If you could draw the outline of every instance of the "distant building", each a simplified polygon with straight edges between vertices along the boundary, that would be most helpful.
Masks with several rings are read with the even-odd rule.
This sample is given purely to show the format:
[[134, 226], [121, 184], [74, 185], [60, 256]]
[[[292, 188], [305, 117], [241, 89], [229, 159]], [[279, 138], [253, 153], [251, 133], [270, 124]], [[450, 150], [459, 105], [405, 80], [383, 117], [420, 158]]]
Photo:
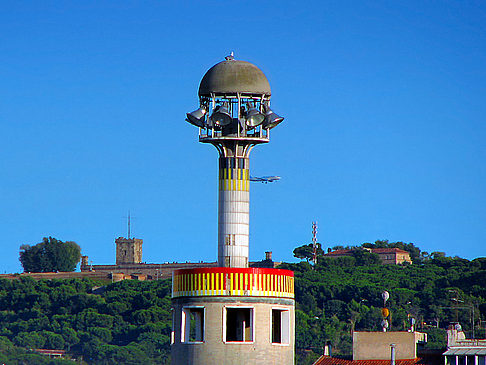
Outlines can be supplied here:
[[486, 365], [486, 339], [466, 339], [465, 335], [460, 325], [456, 324], [457, 325], [451, 325], [447, 332], [447, 351], [443, 354], [445, 358], [445, 365]]
[[322, 256], [327, 257], [334, 258], [341, 257], [352, 256], [354, 250], [359, 249], [363, 249], [368, 251], [372, 253], [376, 253], [379, 257], [383, 264], [389, 264], [393, 265], [402, 264], [406, 262], [412, 263], [409, 252], [398, 248], [358, 248], [354, 249], [350, 249], [330, 251]]
[[[142, 262], [142, 251], [143, 240], [134, 238], [129, 239], [122, 237], [115, 239], [116, 249], [116, 264], [104, 265], [97, 265], [89, 264], [89, 256], [82, 256], [80, 269], [82, 273], [104, 274], [110, 277], [115, 281], [128, 279], [149, 280], [170, 278], [174, 270], [181, 269], [208, 268], [217, 267], [217, 262], [187, 262], [181, 263], [177, 262], [155, 263], [146, 263]], [[265, 253], [265, 259], [260, 261], [250, 262], [248, 266], [258, 268], [276, 268], [281, 262], [274, 262], [272, 258], [272, 252], [269, 251]]]
[[333, 357], [329, 348], [326, 348], [325, 354], [316, 361], [313, 365], [413, 365], [417, 364], [438, 365], [442, 365], [443, 361], [440, 353], [431, 355], [420, 352], [427, 339], [427, 334], [419, 332], [361, 332], [355, 331], [353, 334], [353, 358]]
[[116, 265], [125, 264], [137, 264], [142, 262], [142, 251], [143, 239], [128, 238], [120, 237], [115, 240], [116, 246]]
[[35, 352], [42, 355], [46, 356], [50, 358], [64, 358], [66, 354], [66, 352], [65, 350], [55, 349], [34, 349]]
[[355, 331], [353, 334], [353, 360], [381, 360], [390, 359], [391, 353], [390, 343], [395, 345], [395, 360], [417, 359], [417, 348], [427, 342], [427, 334], [419, 332], [392, 332], [363, 332]]

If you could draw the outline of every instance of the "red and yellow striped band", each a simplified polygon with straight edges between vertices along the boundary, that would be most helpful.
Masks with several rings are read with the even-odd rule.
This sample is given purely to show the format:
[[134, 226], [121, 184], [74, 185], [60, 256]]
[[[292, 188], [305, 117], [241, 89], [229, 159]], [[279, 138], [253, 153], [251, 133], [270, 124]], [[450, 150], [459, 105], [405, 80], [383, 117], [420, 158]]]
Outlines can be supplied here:
[[181, 269], [173, 271], [172, 288], [172, 297], [199, 296], [242, 296], [294, 298], [294, 276], [293, 271], [277, 269], [255, 268], [226, 268], [218, 267], [216, 268]]

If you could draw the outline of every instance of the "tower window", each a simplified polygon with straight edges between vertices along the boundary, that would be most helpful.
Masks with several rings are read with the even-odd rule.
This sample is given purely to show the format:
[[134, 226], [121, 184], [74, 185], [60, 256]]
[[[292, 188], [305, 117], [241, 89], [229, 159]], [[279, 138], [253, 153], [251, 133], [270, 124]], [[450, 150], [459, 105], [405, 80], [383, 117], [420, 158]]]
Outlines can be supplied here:
[[289, 344], [290, 340], [290, 311], [285, 309], [272, 309], [272, 324], [271, 329], [272, 343], [277, 344]]
[[246, 308], [234, 307], [232, 308], [225, 308], [226, 323], [225, 334], [225, 342], [253, 342], [253, 308]]
[[189, 343], [192, 342], [204, 342], [204, 307], [184, 307], [182, 311], [181, 332], [181, 342]]

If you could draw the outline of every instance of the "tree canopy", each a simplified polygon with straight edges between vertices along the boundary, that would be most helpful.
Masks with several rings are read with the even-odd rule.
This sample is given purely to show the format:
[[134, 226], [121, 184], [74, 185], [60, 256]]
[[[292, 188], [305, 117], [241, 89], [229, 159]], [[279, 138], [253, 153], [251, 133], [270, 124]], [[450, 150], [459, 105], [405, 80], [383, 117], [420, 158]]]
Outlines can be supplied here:
[[37, 272], [74, 271], [75, 268], [81, 257], [81, 249], [75, 242], [71, 241], [64, 242], [51, 237], [44, 237], [43, 241], [33, 246], [27, 244], [20, 246], [20, 255], [19, 259], [25, 272]]
[[17, 280], [0, 279], [0, 363], [32, 365], [47, 364], [41, 356], [34, 353], [29, 349], [44, 348], [65, 350], [72, 354], [82, 355], [84, 364], [109, 365], [122, 364], [169, 364], [171, 321], [170, 280], [146, 281], [142, 282], [129, 280], [106, 285], [102, 293], [98, 295], [92, 293], [92, 288], [104, 284], [98, 281], [85, 279], [45, 280], [37, 281], [29, 277], [22, 277]]
[[[301, 259], [306, 259], [307, 261], [308, 262], [313, 259], [314, 252], [314, 248], [312, 242], [311, 244], [303, 245], [298, 247], [293, 250], [293, 253], [294, 257]], [[323, 255], [323, 251], [320, 243], [317, 243], [316, 254], [317, 257]]]

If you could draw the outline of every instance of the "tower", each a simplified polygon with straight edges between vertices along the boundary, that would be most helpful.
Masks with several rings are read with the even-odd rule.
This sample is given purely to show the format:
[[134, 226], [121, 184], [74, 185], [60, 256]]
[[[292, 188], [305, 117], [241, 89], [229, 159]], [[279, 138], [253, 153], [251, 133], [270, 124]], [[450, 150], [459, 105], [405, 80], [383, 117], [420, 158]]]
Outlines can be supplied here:
[[293, 272], [286, 270], [248, 267], [249, 251], [249, 155], [254, 146], [269, 142], [271, 129], [284, 120], [270, 109], [271, 90], [268, 80], [261, 70], [253, 64], [235, 59], [232, 54], [207, 71], [199, 86], [199, 109], [187, 115], [187, 121], [199, 128], [199, 141], [214, 145], [219, 153], [218, 256], [218, 268], [187, 269], [175, 270], [173, 274], [172, 302], [173, 308], [172, 363], [177, 365], [218, 363], [227, 365], [254, 364], [293, 364], [295, 323], [294, 314], [294, 281]]
[[137, 264], [142, 262], [142, 249], [143, 239], [127, 238], [120, 237], [115, 240], [116, 246], [116, 265], [125, 264]]

